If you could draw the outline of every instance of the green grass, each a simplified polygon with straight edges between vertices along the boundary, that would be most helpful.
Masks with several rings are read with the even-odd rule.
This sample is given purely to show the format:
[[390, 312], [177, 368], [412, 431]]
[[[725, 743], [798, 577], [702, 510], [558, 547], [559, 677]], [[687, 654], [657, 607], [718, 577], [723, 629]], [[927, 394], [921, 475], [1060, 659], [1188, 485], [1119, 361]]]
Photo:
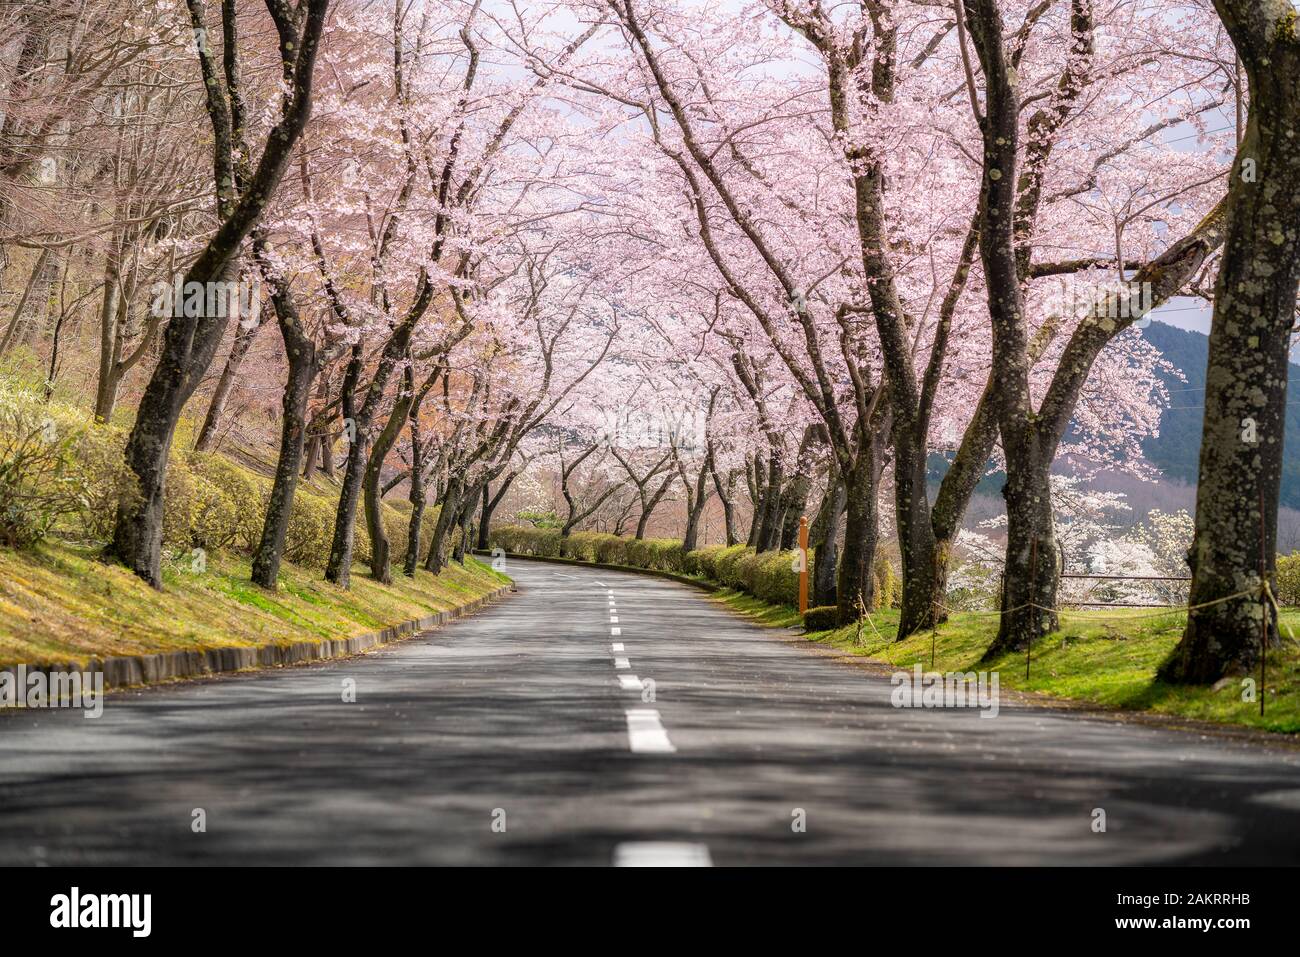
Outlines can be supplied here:
[[164, 590], [153, 590], [122, 567], [100, 563], [94, 549], [50, 541], [27, 553], [0, 549], [0, 665], [85, 662], [88, 658], [349, 637], [461, 606], [508, 583], [510, 579], [472, 558], [435, 576], [420, 568], [413, 579], [397, 572], [390, 587], [369, 580], [365, 565], [354, 566], [350, 591], [324, 581], [319, 571], [283, 565], [280, 587], [274, 594], [251, 583], [248, 559], [232, 555], [210, 555], [206, 573], [191, 572], [187, 564], [164, 566]]
[[[986, 664], [979, 661], [997, 631], [997, 614], [959, 612], [933, 634], [927, 631], [896, 642], [898, 614], [895, 610], [877, 612], [861, 625], [809, 634], [806, 639], [847, 654], [872, 659], [905, 670], [918, 663], [937, 672], [998, 671], [1000, 687], [1089, 703], [1107, 708], [1147, 712], [1292, 734], [1300, 732], [1300, 643], [1287, 634], [1287, 626], [1300, 635], [1300, 610], [1283, 610], [1284, 648], [1269, 655], [1266, 678], [1265, 715], [1259, 716], [1259, 701], [1242, 701], [1242, 682], [1236, 678], [1215, 688], [1174, 686], [1156, 680], [1155, 672], [1179, 640], [1186, 615], [1179, 613], [1159, 614], [1145, 609], [1070, 612], [1062, 616], [1062, 629], [1033, 647], [1026, 680], [1024, 654], [1008, 654]], [[769, 605], [742, 593], [726, 591], [715, 596], [730, 608], [765, 624], [787, 627], [800, 625], [799, 615], [793, 608]]]

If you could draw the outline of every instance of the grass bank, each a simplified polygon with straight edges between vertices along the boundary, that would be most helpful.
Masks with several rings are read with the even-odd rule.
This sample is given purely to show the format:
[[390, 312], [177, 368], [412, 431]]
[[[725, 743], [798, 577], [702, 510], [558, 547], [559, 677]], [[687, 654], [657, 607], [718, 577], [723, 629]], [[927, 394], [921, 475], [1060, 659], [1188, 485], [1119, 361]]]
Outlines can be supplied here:
[[90, 658], [346, 638], [465, 605], [507, 584], [511, 579], [470, 557], [463, 568], [454, 562], [437, 577], [421, 569], [413, 579], [397, 572], [390, 587], [368, 579], [365, 565], [355, 566], [349, 591], [322, 580], [319, 571], [283, 564], [279, 588], [274, 594], [251, 583], [248, 559], [237, 554], [209, 554], [205, 571], [196, 574], [187, 564], [165, 563], [163, 592], [152, 589], [124, 568], [99, 562], [94, 548], [48, 541], [26, 551], [0, 550], [0, 665], [83, 662]]
[[[1287, 635], [1287, 628], [1300, 635], [1300, 610], [1283, 609], [1284, 648], [1268, 657], [1265, 683], [1265, 715], [1259, 715], [1258, 674], [1254, 675], [1256, 700], [1244, 701], [1242, 679], [1227, 679], [1212, 687], [1181, 687], [1155, 680], [1156, 670], [1179, 641], [1186, 615], [1138, 610], [1075, 611], [1062, 615], [1062, 629], [1032, 648], [1027, 679], [1025, 654], [1008, 654], [986, 664], [979, 661], [997, 631], [997, 615], [977, 612], [957, 613], [934, 633], [924, 632], [896, 642], [898, 610], [880, 610], [858, 626], [806, 634], [807, 640], [846, 653], [909, 670], [916, 664], [940, 672], [998, 671], [1000, 688], [1034, 693], [1126, 711], [1147, 712], [1290, 734], [1300, 733], [1300, 643]], [[771, 626], [798, 627], [801, 619], [794, 608], [764, 602], [741, 592], [726, 589], [713, 597], [735, 610]]]
[[[195, 419], [183, 418], [171, 453], [163, 513], [163, 591], [151, 589], [125, 569], [97, 560], [121, 502], [135, 493], [135, 478], [123, 464], [130, 412], [124, 408], [113, 425], [95, 424], [80, 395], [59, 393], [47, 402], [39, 368], [8, 355], [0, 364], [0, 639], [0, 665], [86, 663], [87, 659], [290, 645], [303, 642], [349, 639], [465, 607], [510, 582], [474, 559], [434, 576], [420, 569], [413, 579], [396, 572], [391, 587], [369, 580], [370, 538], [362, 515], [357, 515], [351, 590], [342, 590], [321, 579], [333, 536], [339, 487], [321, 475], [300, 482], [290, 513], [278, 590], [265, 591], [250, 582], [250, 558], [260, 539], [275, 463], [276, 447], [244, 447], [232, 441], [223, 453], [193, 453]], [[407, 548], [411, 505], [392, 496], [380, 506], [392, 554], [402, 556]], [[423, 540], [428, 542], [439, 512], [436, 506], [424, 511]]]

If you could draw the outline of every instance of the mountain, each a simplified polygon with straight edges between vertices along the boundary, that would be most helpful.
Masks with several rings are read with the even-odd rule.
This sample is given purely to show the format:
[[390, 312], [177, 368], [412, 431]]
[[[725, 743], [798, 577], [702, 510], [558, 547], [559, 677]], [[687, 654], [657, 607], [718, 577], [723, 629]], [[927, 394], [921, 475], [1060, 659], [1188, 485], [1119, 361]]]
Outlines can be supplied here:
[[[1141, 334], [1184, 374], [1186, 382], [1169, 372], [1162, 376], [1171, 396], [1171, 406], [1162, 417], [1158, 436], [1144, 440], [1142, 446], [1147, 459], [1168, 477], [1193, 485], [1197, 482], [1204, 399], [1205, 375], [1208, 352], [1208, 337], [1200, 333], [1183, 330], [1154, 320]], [[1300, 404], [1290, 402], [1285, 419], [1281, 505], [1300, 509]], [[1300, 383], [1300, 366], [1292, 363], [1289, 370], [1289, 382]]]
[[[1162, 416], [1158, 435], [1144, 440], [1142, 446], [1145, 457], [1168, 478], [1194, 487], [1198, 479], [1199, 455], [1202, 428], [1205, 376], [1208, 354], [1208, 335], [1185, 330], [1153, 320], [1141, 333], [1185, 378], [1169, 371], [1160, 375], [1170, 393], [1171, 405]], [[1300, 510], [1300, 393], [1294, 393], [1296, 398], [1289, 401], [1285, 422], [1281, 506]], [[949, 464], [945, 456], [934, 454], [929, 459], [929, 475], [932, 486], [941, 479]], [[978, 493], [999, 496], [1003, 480], [1001, 473], [985, 476], [978, 488]], [[1288, 381], [1300, 385], [1300, 365], [1291, 363]]]

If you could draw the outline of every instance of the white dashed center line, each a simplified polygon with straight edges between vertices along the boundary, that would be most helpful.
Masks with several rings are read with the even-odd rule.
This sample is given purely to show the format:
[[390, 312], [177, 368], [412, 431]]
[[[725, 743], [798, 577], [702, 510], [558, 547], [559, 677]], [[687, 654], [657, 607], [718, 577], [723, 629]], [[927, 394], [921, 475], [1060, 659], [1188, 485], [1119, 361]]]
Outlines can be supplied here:
[[[706, 845], [645, 842], [633, 842], [617, 846], [615, 854], [616, 866], [712, 866]], [[662, 724], [658, 710], [641, 708], [625, 710], [630, 751], [637, 753], [675, 753], [677, 749], [671, 742]], [[631, 667], [630, 659], [626, 656], [623, 642], [614, 640], [611, 644], [616, 672], [628, 672]], [[642, 680], [634, 674], [620, 673], [617, 676], [621, 690], [641, 691], [644, 686]], [[608, 592], [610, 635], [615, 638], [621, 636], [613, 592]]]
[[660, 721], [659, 711], [653, 709], [632, 709], [626, 711], [627, 726], [630, 750], [635, 753], [673, 753], [677, 750], [670, 741]]
[[708, 847], [703, 844], [680, 842], [626, 842], [615, 846], [613, 866], [621, 867], [712, 867], [712, 862]]

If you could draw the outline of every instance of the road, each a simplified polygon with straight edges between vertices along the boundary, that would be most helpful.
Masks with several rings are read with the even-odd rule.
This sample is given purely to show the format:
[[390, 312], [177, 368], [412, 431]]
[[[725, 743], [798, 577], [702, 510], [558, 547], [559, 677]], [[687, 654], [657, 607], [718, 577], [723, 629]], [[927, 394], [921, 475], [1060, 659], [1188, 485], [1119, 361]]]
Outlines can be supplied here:
[[1234, 740], [1003, 703], [995, 719], [969, 709], [895, 709], [888, 679], [811, 652], [787, 635], [748, 624], [688, 586], [648, 577], [532, 562], [513, 562], [519, 593], [473, 617], [355, 659], [111, 695], [97, 720], [67, 709], [0, 713], [0, 864], [951, 864], [1172, 864], [1300, 862], [1300, 755]]

